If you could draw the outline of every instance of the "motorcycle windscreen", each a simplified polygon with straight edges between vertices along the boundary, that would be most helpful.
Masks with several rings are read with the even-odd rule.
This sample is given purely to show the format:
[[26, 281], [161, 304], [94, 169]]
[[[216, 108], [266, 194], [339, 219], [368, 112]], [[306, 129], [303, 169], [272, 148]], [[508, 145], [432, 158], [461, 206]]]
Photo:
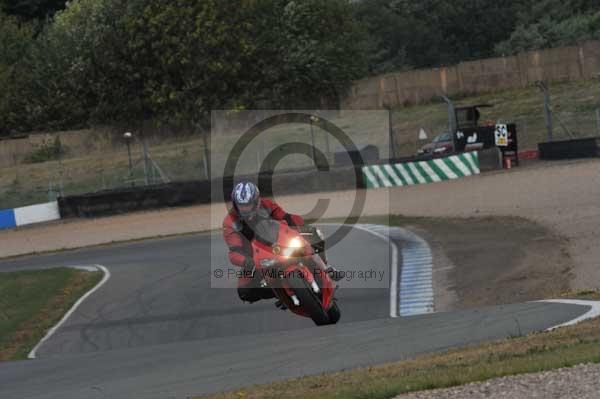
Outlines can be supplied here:
[[264, 244], [271, 246], [277, 243], [280, 227], [280, 222], [277, 221], [270, 218], [259, 218], [259, 220], [252, 226], [256, 239]]

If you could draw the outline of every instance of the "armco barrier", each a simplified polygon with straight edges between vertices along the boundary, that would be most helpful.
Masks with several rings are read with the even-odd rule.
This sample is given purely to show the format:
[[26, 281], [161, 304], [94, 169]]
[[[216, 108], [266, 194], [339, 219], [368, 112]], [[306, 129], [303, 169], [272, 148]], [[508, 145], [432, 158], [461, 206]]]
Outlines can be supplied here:
[[593, 138], [574, 139], [570, 140], [548, 142], [538, 144], [540, 158], [544, 160], [555, 160], [566, 159], [585, 158], [596, 157], [600, 155], [600, 138], [591, 137]]
[[471, 152], [451, 156], [423, 161], [377, 165], [364, 166], [362, 169], [367, 188], [373, 188], [414, 185], [431, 183], [454, 179], [474, 175], [480, 173], [478, 154], [475, 152]]
[[58, 201], [60, 212], [62, 218], [81, 217], [91, 217], [111, 215], [141, 210], [157, 209], [162, 207], [181, 206], [204, 203], [208, 203], [210, 199], [210, 182], [203, 181], [195, 182], [182, 182], [142, 187], [134, 187], [117, 190], [110, 190], [74, 196], [60, 197]]
[[16, 223], [14, 211], [13, 209], [9, 209], [7, 210], [0, 210], [0, 229], [3, 229], [12, 228], [16, 227]]
[[[233, 187], [233, 178], [222, 178], [209, 181], [193, 181], [173, 183], [143, 187], [136, 187], [58, 198], [61, 218], [104, 216], [151, 209], [209, 203], [213, 200], [221, 202], [222, 192], [229, 193]], [[315, 170], [273, 175], [268, 173], [263, 173], [257, 177], [248, 177], [258, 183], [264, 196], [289, 194], [347, 190], [357, 187], [362, 188], [366, 187], [359, 166], [357, 170], [352, 166], [341, 168], [337, 168], [325, 173], [321, 173]], [[236, 181], [243, 178], [239, 176]], [[216, 194], [215, 198], [211, 197]]]
[[31, 224], [56, 220], [60, 219], [58, 203], [56, 201], [52, 202], [13, 209], [0, 210], [0, 229], [5, 229], [28, 225]]

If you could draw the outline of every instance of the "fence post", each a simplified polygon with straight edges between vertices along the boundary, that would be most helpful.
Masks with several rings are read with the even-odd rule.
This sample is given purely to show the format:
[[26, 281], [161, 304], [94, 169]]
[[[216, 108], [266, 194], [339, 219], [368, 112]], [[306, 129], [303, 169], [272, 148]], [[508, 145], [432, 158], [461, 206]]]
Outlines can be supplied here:
[[545, 117], [548, 134], [548, 141], [551, 142], [553, 138], [552, 114], [550, 106], [550, 97], [548, 88], [545, 82], [539, 81], [538, 80], [537, 85], [543, 93], [544, 97], [544, 105]]
[[388, 158], [391, 159], [395, 159], [396, 157], [395, 138], [393, 126], [393, 121], [392, 108], [389, 106], [387, 106], [388, 116], [389, 139], [390, 143], [390, 150], [391, 154], [389, 154]]
[[148, 148], [146, 138], [142, 135], [143, 153], [144, 169], [145, 185], [148, 186], [149, 184], [149, 178], [148, 173], [149, 165]]
[[211, 179], [210, 160], [209, 136], [209, 130], [201, 132], [201, 133], [203, 144], [203, 156], [204, 170], [206, 177], [207, 181]]

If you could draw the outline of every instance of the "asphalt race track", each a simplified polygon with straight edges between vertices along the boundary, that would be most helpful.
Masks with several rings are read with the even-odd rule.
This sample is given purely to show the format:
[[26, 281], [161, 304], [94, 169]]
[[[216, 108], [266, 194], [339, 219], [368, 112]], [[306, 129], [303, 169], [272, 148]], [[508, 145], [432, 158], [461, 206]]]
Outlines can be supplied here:
[[[550, 303], [528, 303], [449, 313], [442, 313], [389, 319], [390, 296], [388, 287], [366, 288], [357, 281], [341, 281], [337, 296], [343, 313], [339, 325], [316, 328], [310, 321], [276, 309], [270, 300], [250, 305], [241, 303], [232, 289], [211, 289], [211, 264], [226, 265], [226, 252], [218, 237], [211, 241], [209, 234], [196, 235], [95, 248], [0, 262], [0, 271], [101, 264], [111, 271], [111, 279], [82, 304], [60, 329], [38, 351], [36, 360], [0, 363], [0, 399], [45, 398], [179, 398], [329, 371], [365, 366], [403, 359], [419, 354], [482, 341], [538, 331], [578, 317], [590, 308], [585, 306]], [[349, 236], [329, 251], [332, 264], [359, 267], [389, 276], [389, 248], [387, 242], [365, 231], [354, 229]]]

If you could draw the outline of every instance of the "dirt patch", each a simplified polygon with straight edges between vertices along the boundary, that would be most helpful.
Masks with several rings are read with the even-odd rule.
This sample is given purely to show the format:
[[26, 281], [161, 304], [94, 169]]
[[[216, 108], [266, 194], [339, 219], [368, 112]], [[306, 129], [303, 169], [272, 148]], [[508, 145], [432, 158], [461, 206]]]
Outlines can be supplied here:
[[484, 217], [480, 218], [418, 218], [406, 220], [404, 227], [414, 231], [426, 239], [432, 247], [434, 258], [434, 279], [440, 300], [436, 296], [436, 310], [444, 310], [520, 302], [555, 297], [568, 290], [570, 281], [573, 277], [572, 262], [567, 249], [568, 242], [537, 223], [514, 217]]

